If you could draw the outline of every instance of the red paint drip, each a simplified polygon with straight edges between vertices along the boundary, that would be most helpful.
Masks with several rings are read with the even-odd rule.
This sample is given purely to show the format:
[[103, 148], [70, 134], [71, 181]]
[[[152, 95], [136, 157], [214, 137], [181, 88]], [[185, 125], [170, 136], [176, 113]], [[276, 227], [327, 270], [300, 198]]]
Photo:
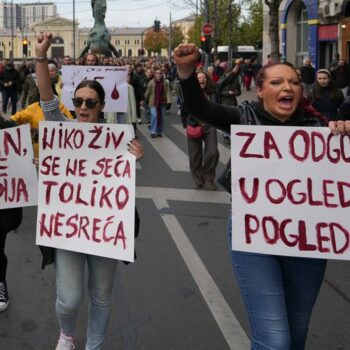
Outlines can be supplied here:
[[115, 86], [112, 92], [111, 97], [113, 100], [117, 100], [118, 99], [120, 95], [119, 96], [119, 92], [117, 88], [116, 83]]

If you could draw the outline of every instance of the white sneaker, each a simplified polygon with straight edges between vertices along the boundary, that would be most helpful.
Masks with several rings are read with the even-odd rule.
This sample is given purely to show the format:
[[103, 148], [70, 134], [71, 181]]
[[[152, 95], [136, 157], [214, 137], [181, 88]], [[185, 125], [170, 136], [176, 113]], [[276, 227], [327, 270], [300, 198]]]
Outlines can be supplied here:
[[73, 337], [71, 337], [67, 336], [62, 333], [61, 333], [59, 338], [58, 343], [55, 350], [71, 350], [75, 349], [74, 340], [73, 342]]
[[4, 280], [5, 281], [0, 281], [0, 312], [7, 310], [7, 309], [9, 305], [9, 299], [7, 290], [6, 281]]
[[141, 118], [138, 118], [137, 120], [138, 124], [142, 124], [142, 122]]

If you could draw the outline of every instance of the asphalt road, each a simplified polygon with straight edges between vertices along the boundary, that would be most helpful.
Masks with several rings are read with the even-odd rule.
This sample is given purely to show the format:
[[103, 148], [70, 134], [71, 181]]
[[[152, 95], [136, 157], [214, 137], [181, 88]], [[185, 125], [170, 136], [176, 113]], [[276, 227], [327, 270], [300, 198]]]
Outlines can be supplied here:
[[[141, 125], [138, 135], [145, 148], [145, 154], [137, 171], [137, 205], [141, 219], [141, 232], [136, 244], [138, 258], [135, 263], [129, 265], [119, 264], [116, 278], [113, 311], [104, 350], [140, 350], [207, 350], [248, 349], [249, 328], [244, 308], [229, 261], [227, 250], [226, 225], [230, 197], [222, 190], [215, 192], [191, 189], [192, 183], [188, 169], [187, 145], [174, 102], [171, 113], [166, 116], [165, 138], [150, 139], [146, 124]], [[23, 349], [54, 350], [59, 332], [54, 309], [55, 295], [54, 268], [50, 266], [44, 270], [40, 270], [41, 256], [35, 242], [36, 208], [25, 208], [23, 223], [17, 232], [8, 235], [7, 252], [9, 259], [7, 282], [11, 299], [10, 309], [0, 314], [0, 350], [19, 350]], [[312, 317], [307, 346], [309, 350], [341, 350], [350, 349], [350, 290], [349, 263], [342, 261], [330, 261], [324, 283]], [[84, 349], [87, 302], [81, 308], [76, 337], [78, 349]], [[230, 152], [219, 134], [221, 156], [218, 173], [222, 170]], [[245, 94], [240, 98], [250, 100], [254, 96], [254, 91]]]

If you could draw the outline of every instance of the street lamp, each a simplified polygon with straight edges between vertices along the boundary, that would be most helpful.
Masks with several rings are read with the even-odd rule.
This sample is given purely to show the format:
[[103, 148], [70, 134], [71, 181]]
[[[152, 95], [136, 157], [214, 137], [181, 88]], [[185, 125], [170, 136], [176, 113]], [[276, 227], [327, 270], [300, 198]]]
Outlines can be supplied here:
[[27, 58], [28, 52], [28, 42], [27, 38], [24, 38], [22, 41], [22, 42], [23, 58]]

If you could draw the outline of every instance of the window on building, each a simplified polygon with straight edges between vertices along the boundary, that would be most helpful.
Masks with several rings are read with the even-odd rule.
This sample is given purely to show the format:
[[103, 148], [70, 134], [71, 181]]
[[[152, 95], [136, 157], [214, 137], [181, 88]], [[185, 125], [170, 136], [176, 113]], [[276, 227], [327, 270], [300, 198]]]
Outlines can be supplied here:
[[298, 15], [297, 20], [297, 53], [296, 66], [302, 66], [303, 62], [303, 59], [308, 57], [309, 56], [308, 47], [308, 37], [309, 33], [308, 18], [308, 12], [304, 5], [305, 4], [301, 4]]
[[115, 45], [121, 46], [120, 45], [120, 40], [115, 40]]
[[125, 40], [125, 45], [129, 45], [130, 43], [130, 41], [129, 40]]
[[128, 51], [128, 55], [129, 57], [132, 56], [132, 50], [130, 48]]
[[135, 45], [139, 45], [139, 40], [137, 39], [135, 39], [134, 43]]

